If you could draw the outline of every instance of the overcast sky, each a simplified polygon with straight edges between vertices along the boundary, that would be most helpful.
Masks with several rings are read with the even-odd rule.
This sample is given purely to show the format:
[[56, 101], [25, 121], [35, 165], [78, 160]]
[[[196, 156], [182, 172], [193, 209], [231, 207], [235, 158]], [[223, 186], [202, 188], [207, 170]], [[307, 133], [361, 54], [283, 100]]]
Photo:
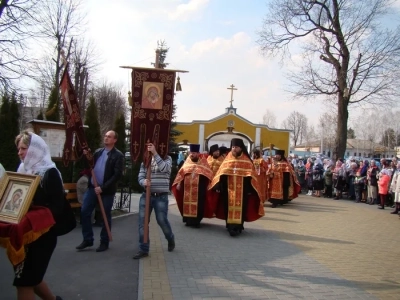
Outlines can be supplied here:
[[260, 123], [267, 108], [273, 110], [277, 118], [277, 128], [294, 109], [308, 115], [310, 122], [316, 124], [319, 112], [327, 111], [325, 106], [317, 102], [312, 103], [294, 102], [284, 90], [286, 83], [284, 76], [285, 70], [276, 62], [261, 56], [256, 42], [267, 7], [264, 0], [115, 0], [111, 2], [103, 0], [88, 0], [90, 35], [106, 60], [98, 77], [103, 76], [109, 80], [122, 83], [127, 93], [130, 83], [130, 71], [119, 66], [136, 66], [151, 67], [150, 63], [154, 61], [157, 40], [165, 40], [170, 49], [167, 56], [168, 68], [188, 70], [190, 72], [180, 75], [183, 92], [177, 92], [175, 99], [177, 106], [177, 121], [182, 122], [210, 119], [224, 113], [229, 104], [231, 93], [227, 88], [233, 83], [238, 89], [233, 96], [233, 106], [237, 108], [237, 113], [254, 123]]

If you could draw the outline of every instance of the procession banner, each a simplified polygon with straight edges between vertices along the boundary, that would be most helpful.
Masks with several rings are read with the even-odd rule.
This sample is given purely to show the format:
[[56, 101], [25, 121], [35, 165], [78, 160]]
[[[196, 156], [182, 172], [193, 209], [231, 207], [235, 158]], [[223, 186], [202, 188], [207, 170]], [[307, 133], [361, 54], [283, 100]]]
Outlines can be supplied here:
[[173, 104], [175, 81], [176, 73], [174, 71], [163, 69], [137, 68], [132, 68], [132, 99], [131, 130], [131, 157], [135, 162], [146, 153], [146, 145], [149, 141], [155, 145], [157, 153], [163, 158], [168, 154], [170, 132]]
[[62, 157], [64, 165], [67, 166], [69, 161], [73, 160], [82, 155], [82, 150], [88, 147], [84, 131], [82, 119], [80, 115], [79, 105], [77, 99], [75, 91], [70, 78], [67, 65], [65, 68], [61, 81], [60, 85], [61, 91], [61, 96], [63, 104], [64, 112], [65, 132], [66, 136], [63, 151], [63, 155]]

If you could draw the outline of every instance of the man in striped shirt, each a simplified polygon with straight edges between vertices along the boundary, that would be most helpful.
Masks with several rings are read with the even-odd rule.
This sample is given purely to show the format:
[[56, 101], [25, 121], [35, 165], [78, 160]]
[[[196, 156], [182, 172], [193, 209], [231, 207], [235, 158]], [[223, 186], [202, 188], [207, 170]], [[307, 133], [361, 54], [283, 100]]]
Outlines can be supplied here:
[[[168, 251], [173, 251], [175, 247], [175, 239], [168, 218], [168, 200], [170, 176], [171, 174], [172, 160], [170, 156], [167, 156], [163, 159], [157, 154], [154, 144], [148, 143], [147, 150], [152, 153], [152, 160], [150, 165], [151, 169], [151, 180], [146, 179], [147, 169], [142, 162], [138, 178], [139, 184], [145, 188], [150, 185], [151, 196], [150, 194], [150, 206], [149, 210], [150, 214], [154, 208], [158, 224], [161, 228], [168, 243]], [[149, 242], [143, 243], [144, 237], [145, 207], [146, 197], [146, 191], [141, 196], [139, 204], [139, 251], [132, 259], [139, 259], [148, 256], [149, 250]]]

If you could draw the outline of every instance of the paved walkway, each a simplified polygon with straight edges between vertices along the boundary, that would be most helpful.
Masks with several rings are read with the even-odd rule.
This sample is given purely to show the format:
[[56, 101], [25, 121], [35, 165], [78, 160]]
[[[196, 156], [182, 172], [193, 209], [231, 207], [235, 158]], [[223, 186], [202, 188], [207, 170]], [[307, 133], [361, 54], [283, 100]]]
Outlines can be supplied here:
[[389, 214], [391, 209], [380, 210], [376, 207], [344, 200], [338, 201], [302, 195], [291, 204], [274, 209], [266, 205], [266, 216], [255, 222], [245, 224], [245, 230], [240, 237], [231, 238], [226, 231], [223, 221], [215, 219], [204, 219], [200, 229], [188, 228], [182, 222], [176, 205], [170, 205], [170, 221], [176, 237], [176, 249], [171, 253], [167, 251], [167, 243], [153, 216], [150, 225], [151, 243], [150, 256], [141, 260], [139, 264], [139, 290], [138, 299], [182, 300], [189, 299], [394, 299], [400, 299], [400, 240], [399, 236], [400, 222], [399, 217]]
[[[130, 259], [137, 250], [137, 214], [119, 218], [113, 221], [113, 241], [108, 252], [98, 253], [91, 249], [77, 253], [74, 248], [82, 239], [79, 227], [72, 233], [60, 238], [46, 277], [53, 290], [68, 300], [142, 300], [257, 299], [400, 299], [400, 259], [399, 217], [389, 214], [392, 209], [379, 210], [374, 206], [345, 201], [317, 198], [302, 195], [291, 204], [273, 209], [266, 205], [266, 216], [255, 222], [245, 224], [245, 230], [241, 236], [233, 238], [228, 235], [223, 221], [215, 219], [204, 219], [200, 229], [185, 227], [172, 196], [170, 196], [170, 221], [176, 237], [176, 249], [172, 252], [167, 252], [167, 243], [153, 216], [150, 225], [151, 256], [138, 261]], [[0, 251], [0, 300], [15, 299], [15, 290], [11, 285], [13, 276], [11, 267], [5, 255], [5, 251]], [[138, 212], [139, 194], [133, 194], [131, 212]], [[95, 228], [95, 235], [98, 240], [99, 228]]]

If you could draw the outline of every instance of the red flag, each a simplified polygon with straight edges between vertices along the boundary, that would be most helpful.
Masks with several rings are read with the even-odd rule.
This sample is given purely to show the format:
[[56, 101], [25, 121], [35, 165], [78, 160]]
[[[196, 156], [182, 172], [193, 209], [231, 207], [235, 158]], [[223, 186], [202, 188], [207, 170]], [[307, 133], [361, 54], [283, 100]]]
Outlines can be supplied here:
[[75, 92], [69, 75], [68, 68], [68, 64], [67, 64], [64, 71], [61, 81], [60, 85], [61, 91], [61, 96], [63, 104], [64, 112], [64, 119], [66, 131], [66, 137], [64, 145], [63, 154], [63, 162], [66, 167], [72, 158], [82, 156], [82, 150], [88, 147], [84, 131], [82, 119], [81, 119], [79, 106]]

